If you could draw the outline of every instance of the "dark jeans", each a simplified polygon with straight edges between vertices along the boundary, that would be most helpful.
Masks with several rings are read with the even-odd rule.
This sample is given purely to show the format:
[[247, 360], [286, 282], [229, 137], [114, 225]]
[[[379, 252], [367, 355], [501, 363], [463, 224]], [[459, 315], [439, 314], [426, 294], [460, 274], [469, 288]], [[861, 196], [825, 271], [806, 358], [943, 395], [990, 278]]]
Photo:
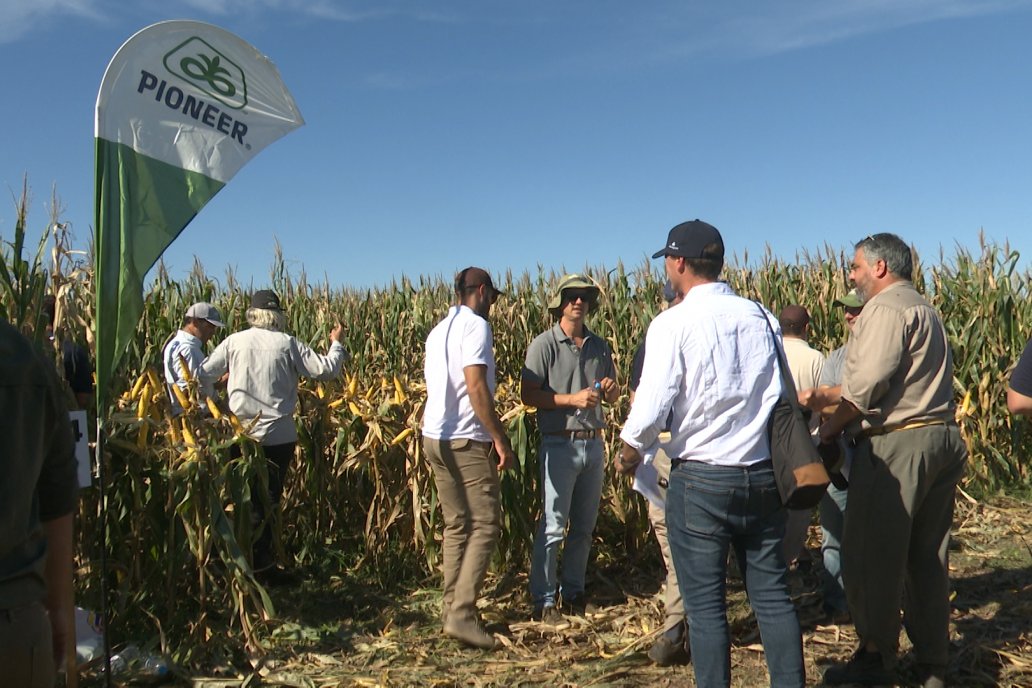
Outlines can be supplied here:
[[781, 550], [787, 511], [782, 507], [769, 461], [750, 467], [713, 466], [693, 461], [679, 461], [671, 471], [667, 501], [668, 536], [684, 604], [690, 623], [690, 639], [696, 682], [699, 688], [726, 687], [730, 685], [730, 636], [726, 612], [726, 565], [729, 548], [733, 547], [746, 584], [749, 600], [758, 622], [772, 688], [802, 687], [805, 679], [800, 626], [786, 583], [786, 566]]
[[[273, 531], [270, 526], [278, 512], [279, 503], [282, 495], [285, 475], [295, 454], [296, 442], [275, 445], [259, 445], [267, 462], [268, 484], [268, 494], [263, 498], [260, 483], [252, 482], [250, 488], [252, 508], [253, 543], [252, 548], [252, 567], [256, 572], [275, 566], [275, 557], [273, 549]], [[238, 445], [233, 445], [230, 453], [233, 458], [239, 457], [241, 453]], [[266, 499], [273, 510], [271, 514], [267, 514], [265, 505]]]

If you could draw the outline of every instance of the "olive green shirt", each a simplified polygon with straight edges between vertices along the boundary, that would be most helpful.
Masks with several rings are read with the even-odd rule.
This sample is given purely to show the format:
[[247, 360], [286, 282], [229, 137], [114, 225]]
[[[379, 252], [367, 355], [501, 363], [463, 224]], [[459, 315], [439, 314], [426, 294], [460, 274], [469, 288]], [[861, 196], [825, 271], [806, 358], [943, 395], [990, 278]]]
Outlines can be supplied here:
[[889, 286], [866, 302], [863, 312], [856, 320], [848, 346], [842, 380], [842, 398], [855, 406], [863, 415], [847, 430], [854, 435], [866, 429], [901, 425], [909, 422], [927, 420], [953, 420], [954, 414], [952, 354], [941, 318], [932, 306], [920, 295], [909, 281], [900, 281]]
[[[582, 346], [578, 347], [557, 322], [553, 327], [537, 336], [531, 343], [528, 349], [522, 375], [524, 382], [558, 394], [572, 394], [592, 386], [603, 378], [616, 378], [611, 352], [607, 343], [585, 327]], [[572, 408], [538, 409], [537, 414], [540, 433], [559, 432], [565, 430], [600, 429], [605, 427], [601, 404], [591, 409], [576, 409]]]
[[46, 554], [46, 543], [42, 523], [67, 515], [75, 508], [77, 482], [73, 440], [67, 405], [54, 364], [37, 351], [14, 327], [0, 318], [0, 437], [4, 443], [0, 455], [0, 609], [11, 609], [42, 601], [45, 597], [44, 569]]

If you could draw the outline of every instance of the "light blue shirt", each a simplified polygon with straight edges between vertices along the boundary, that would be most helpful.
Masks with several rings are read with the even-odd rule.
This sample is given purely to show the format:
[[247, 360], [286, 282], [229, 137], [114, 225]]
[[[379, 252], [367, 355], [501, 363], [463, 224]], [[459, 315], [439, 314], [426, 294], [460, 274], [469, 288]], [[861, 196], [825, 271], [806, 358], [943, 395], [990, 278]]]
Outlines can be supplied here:
[[780, 339], [780, 327], [775, 317], [756, 303], [738, 296], [724, 283], [709, 283], [692, 287], [682, 302], [657, 316], [648, 329], [645, 360], [634, 403], [620, 438], [640, 452], [654, 445], [672, 408], [671, 440], [663, 445], [670, 458], [697, 461], [713, 465], [746, 466], [769, 459], [768, 420], [782, 389], [774, 338]]
[[168, 388], [168, 393], [174, 415], [180, 415], [183, 410], [170, 386], [178, 383], [181, 389], [186, 390], [187, 385], [183, 375], [181, 356], [185, 362], [191, 375], [195, 375], [205, 357], [203, 350], [204, 343], [197, 337], [183, 330], [179, 330], [171, 341], [164, 347], [163, 354], [164, 377]]

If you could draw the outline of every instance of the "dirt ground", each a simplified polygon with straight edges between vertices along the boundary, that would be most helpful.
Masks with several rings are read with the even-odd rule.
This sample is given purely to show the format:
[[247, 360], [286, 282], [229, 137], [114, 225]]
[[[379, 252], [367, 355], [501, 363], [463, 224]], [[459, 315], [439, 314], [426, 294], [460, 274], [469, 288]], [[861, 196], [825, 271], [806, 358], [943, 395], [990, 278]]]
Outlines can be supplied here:
[[[274, 649], [253, 675], [186, 679], [184, 684], [212, 688], [244, 686], [429, 686], [661, 687], [695, 685], [691, 666], [654, 667], [646, 656], [662, 618], [658, 584], [661, 574], [597, 563], [589, 573], [589, 591], [601, 607], [584, 617], [567, 617], [565, 623], [552, 629], [529, 621], [525, 575], [491, 579], [483, 612], [490, 629], [498, 632], [504, 647], [494, 653], [468, 649], [440, 634], [438, 589], [430, 586], [393, 597], [370, 593], [344, 574], [318, 583], [310, 579], [297, 588], [273, 590], [273, 598], [281, 617], [272, 630]], [[1032, 686], [1032, 512], [1029, 501], [1002, 497], [985, 504], [965, 497], [958, 502], [951, 558], [953, 589], [949, 686]], [[814, 528], [810, 542], [815, 558], [813, 570], [792, 573], [791, 586], [804, 632], [807, 685], [820, 685], [825, 664], [846, 659], [857, 645], [852, 625], [820, 625], [818, 529]], [[739, 580], [729, 579], [729, 614], [732, 631], [732, 685], [749, 687], [768, 685], [762, 646]], [[908, 683], [907, 639], [902, 635], [902, 686]]]

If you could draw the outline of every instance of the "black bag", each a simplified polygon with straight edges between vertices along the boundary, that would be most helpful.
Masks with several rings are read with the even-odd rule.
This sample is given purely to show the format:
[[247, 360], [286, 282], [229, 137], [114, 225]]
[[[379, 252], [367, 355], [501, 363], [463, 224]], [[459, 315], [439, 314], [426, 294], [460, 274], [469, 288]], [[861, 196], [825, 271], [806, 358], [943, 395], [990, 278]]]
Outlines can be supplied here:
[[768, 422], [768, 435], [775, 479], [782, 502], [788, 509], [803, 510], [810, 509], [818, 505], [830, 482], [830, 478], [817, 448], [813, 442], [802, 410], [798, 403], [797, 392], [782, 349], [774, 333], [766, 314], [761, 307], [762, 316], [767, 324], [775, 347], [782, 384], [782, 393], [775, 405]]

